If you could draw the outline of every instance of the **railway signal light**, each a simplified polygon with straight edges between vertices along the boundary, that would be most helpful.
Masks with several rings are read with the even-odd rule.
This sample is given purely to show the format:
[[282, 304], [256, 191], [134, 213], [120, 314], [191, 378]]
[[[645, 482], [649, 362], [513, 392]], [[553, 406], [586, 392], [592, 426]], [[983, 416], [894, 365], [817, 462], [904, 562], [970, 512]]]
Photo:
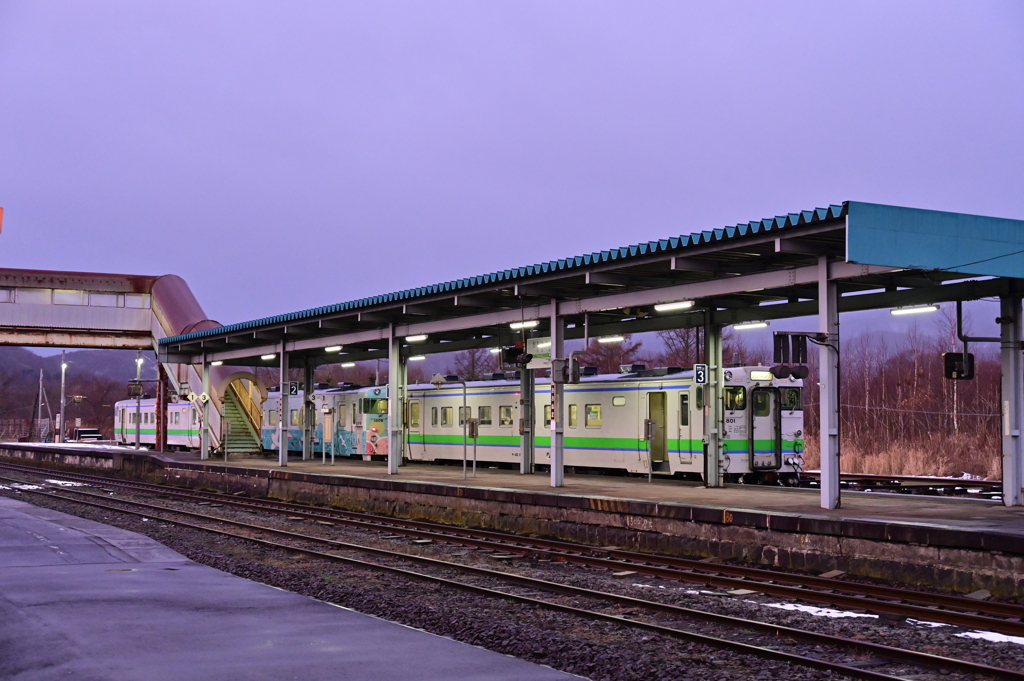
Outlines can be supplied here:
[[953, 380], [970, 380], [974, 378], [975, 370], [973, 353], [943, 353], [944, 371], [944, 377]]
[[801, 379], [806, 378], [809, 374], [809, 370], [806, 365], [808, 358], [807, 348], [808, 336], [816, 334], [777, 332], [774, 335], [774, 366], [769, 369], [772, 375], [779, 379], [783, 379], [791, 377]]

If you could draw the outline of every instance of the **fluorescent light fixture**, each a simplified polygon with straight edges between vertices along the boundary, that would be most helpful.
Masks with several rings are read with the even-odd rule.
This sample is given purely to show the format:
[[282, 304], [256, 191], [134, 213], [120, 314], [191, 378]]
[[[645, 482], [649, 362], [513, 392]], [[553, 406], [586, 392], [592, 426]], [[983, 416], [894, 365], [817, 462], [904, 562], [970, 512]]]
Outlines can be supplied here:
[[500, 348], [491, 348], [490, 350], [490, 354], [500, 354], [501, 350]]
[[136, 360], [137, 365], [138, 364], [142, 364], [144, 360], [142, 357], [138, 357]]
[[893, 315], [904, 315], [913, 314], [934, 312], [938, 310], [937, 305], [923, 305], [919, 306], [902, 307], [891, 309], [890, 312]]
[[547, 348], [551, 347], [551, 341], [547, 341], [547, 342], [538, 343], [536, 347], [539, 349]]
[[276, 354], [267, 354], [265, 355], [261, 355], [260, 359], [263, 360], [272, 360], [276, 358]]
[[223, 361], [213, 361], [209, 364], [212, 366], [219, 366], [223, 365]]
[[342, 369], [343, 368], [351, 368], [356, 366], [356, 362], [345, 362], [341, 364]]
[[427, 334], [420, 334], [418, 335], [413, 335], [405, 337], [405, 342], [419, 342], [423, 341], [427, 339]]
[[68, 364], [66, 363], [62, 363], [61, 367], [64, 371], [65, 370], [68, 368]]
[[732, 327], [736, 330], [742, 330], [755, 329], [766, 328], [769, 326], [769, 322], [765, 321], [754, 321], [735, 325]]
[[659, 312], [671, 311], [692, 308], [695, 302], [692, 301], [677, 301], [679, 302], [665, 303], [654, 305], [654, 309]]
[[417, 355], [413, 356], [409, 356], [408, 361], [422, 361], [426, 359], [426, 356], [422, 355]]
[[325, 352], [332, 353], [339, 352], [343, 349], [341, 345], [335, 345], [333, 346], [329, 346], [325, 348]]
[[539, 325], [539, 321], [535, 320], [530, 321], [516, 322], [510, 324], [510, 328], [516, 330], [533, 328]]
[[602, 337], [597, 339], [599, 343], [617, 343], [621, 342], [625, 340], [623, 336], [610, 336], [606, 337]]

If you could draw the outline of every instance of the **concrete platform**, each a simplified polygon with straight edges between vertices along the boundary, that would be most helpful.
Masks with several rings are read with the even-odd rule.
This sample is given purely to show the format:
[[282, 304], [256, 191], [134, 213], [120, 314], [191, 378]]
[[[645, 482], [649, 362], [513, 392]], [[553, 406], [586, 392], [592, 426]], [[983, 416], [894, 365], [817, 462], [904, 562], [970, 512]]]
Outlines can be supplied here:
[[194, 563], [145, 536], [0, 497], [0, 678], [20, 681], [60, 679], [174, 681], [189, 680], [377, 679], [420, 681], [445, 679], [553, 681], [577, 677], [249, 581]]

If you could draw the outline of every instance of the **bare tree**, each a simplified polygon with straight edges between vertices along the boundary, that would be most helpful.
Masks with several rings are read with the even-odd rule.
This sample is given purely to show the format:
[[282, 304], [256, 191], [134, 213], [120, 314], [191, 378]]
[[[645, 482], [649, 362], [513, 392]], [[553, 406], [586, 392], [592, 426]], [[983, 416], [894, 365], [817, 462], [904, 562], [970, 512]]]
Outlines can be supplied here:
[[631, 335], [625, 335], [622, 341], [617, 343], [601, 343], [596, 339], [592, 339], [587, 351], [581, 358], [583, 364], [597, 367], [599, 372], [603, 374], [618, 373], [621, 365], [644, 363], [648, 360], [640, 354], [643, 341], [633, 341]]
[[453, 364], [448, 366], [447, 371], [458, 375], [461, 379], [469, 381], [481, 380], [489, 377], [491, 373], [497, 370], [497, 364], [494, 357], [488, 348], [476, 348], [463, 351], [456, 354], [453, 360]]

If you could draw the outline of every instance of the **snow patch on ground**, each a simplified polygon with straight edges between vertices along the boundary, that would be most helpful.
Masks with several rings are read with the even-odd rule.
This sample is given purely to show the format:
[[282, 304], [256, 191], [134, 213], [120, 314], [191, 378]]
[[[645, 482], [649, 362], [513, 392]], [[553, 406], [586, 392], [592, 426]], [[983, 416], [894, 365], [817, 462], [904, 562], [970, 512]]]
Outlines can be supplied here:
[[[784, 603], [764, 603], [763, 606], [786, 610], [803, 612], [811, 615], [820, 617], [837, 618], [857, 617], [868, 618], [876, 618], [879, 616], [872, 614], [851, 612], [800, 604]], [[749, 602], [756, 603], [756, 601], [750, 601]]]
[[1000, 643], [1013, 643], [1019, 645], [1024, 645], [1024, 637], [1010, 636], [994, 632], [982, 631], [972, 631], [956, 634], [957, 637], [977, 639]]
[[45, 482], [55, 485], [66, 487], [89, 487], [86, 483], [59, 480], [47, 479]]
[[16, 483], [12, 483], [10, 486], [11, 488], [23, 490], [39, 490], [44, 488], [42, 486], [27, 484]]

